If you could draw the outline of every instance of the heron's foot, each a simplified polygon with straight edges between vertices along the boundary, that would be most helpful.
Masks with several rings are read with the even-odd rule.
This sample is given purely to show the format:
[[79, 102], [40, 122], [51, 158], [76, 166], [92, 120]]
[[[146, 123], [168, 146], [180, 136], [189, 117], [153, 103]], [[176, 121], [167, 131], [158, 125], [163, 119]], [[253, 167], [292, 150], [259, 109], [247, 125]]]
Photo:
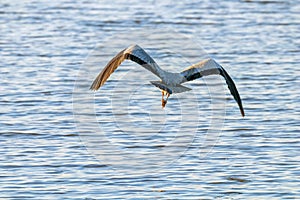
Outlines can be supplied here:
[[162, 108], [164, 108], [167, 103], [167, 101], [163, 99], [162, 100]]
[[165, 93], [166, 92], [162, 91], [162, 108], [164, 108], [166, 106], [168, 99], [170, 95], [169, 93], [166, 93], [166, 97], [167, 96], [165, 100], [164, 97]]

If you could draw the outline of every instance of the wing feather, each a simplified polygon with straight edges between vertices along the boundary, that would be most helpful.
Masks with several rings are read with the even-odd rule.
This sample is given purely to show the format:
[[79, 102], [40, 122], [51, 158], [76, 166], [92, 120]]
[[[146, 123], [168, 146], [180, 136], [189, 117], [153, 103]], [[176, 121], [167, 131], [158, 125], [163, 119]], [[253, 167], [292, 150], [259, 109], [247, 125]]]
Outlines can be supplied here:
[[131, 60], [131, 61], [135, 62], [156, 75], [160, 77], [162, 77], [160, 75], [162, 70], [157, 64], [140, 46], [136, 45], [132, 45], [118, 53], [115, 57], [111, 59], [101, 72], [98, 75], [95, 79], [90, 88], [92, 90], [98, 90], [107, 80], [110, 76], [121, 64], [125, 59]]
[[223, 76], [226, 82], [231, 93], [238, 105], [242, 116], [246, 116], [245, 115], [241, 99], [238, 91], [233, 80], [232, 79], [222, 66], [212, 59], [207, 59], [205, 60], [200, 62], [193, 65], [189, 67], [185, 70], [181, 72], [181, 74], [184, 78], [182, 82], [182, 83], [185, 82], [194, 80], [200, 78], [204, 76], [213, 75], [219, 75]]

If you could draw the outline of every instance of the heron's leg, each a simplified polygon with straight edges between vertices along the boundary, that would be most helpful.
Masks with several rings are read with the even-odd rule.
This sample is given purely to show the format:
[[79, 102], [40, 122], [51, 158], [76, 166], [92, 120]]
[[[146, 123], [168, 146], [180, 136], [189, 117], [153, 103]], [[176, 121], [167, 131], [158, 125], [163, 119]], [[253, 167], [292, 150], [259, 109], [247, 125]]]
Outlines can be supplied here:
[[164, 108], [166, 103], [166, 101], [164, 99], [165, 91], [162, 91], [162, 108]]
[[170, 95], [168, 92], [167, 95], [166, 101], [167, 101]]

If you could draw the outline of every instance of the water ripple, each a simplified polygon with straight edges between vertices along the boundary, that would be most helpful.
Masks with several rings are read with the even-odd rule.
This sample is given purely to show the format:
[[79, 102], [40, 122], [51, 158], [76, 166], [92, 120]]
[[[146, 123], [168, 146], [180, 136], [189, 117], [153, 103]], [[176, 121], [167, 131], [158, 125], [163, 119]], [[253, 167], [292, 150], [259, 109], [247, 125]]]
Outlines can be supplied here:
[[[299, 2], [282, 0], [200, 1], [192, 0], [188, 2], [160, 1], [154, 0], [142, 3], [136, 0], [98, 1], [38, 1], [30, 0], [19, 2], [4, 0], [0, 6], [0, 107], [0, 143], [0, 187], [2, 199], [106, 199], [248, 199], [263, 198], [294, 199], [300, 197], [299, 164], [299, 112], [299, 63]], [[82, 98], [82, 116], [89, 118], [97, 117], [94, 123], [84, 127], [86, 135], [96, 139], [92, 144], [96, 149], [103, 139], [101, 134], [92, 135], [90, 129], [99, 126], [108, 133], [106, 137], [124, 152], [140, 156], [144, 154], [158, 159], [151, 163], [142, 163], [144, 169], [164, 163], [176, 153], [183, 152], [166, 167], [146, 173], [132, 173], [132, 164], [139, 161], [141, 157], [127, 159], [117, 162], [125, 171], [117, 171], [102, 158], [95, 155], [84, 142], [74, 112], [74, 85], [85, 89], [113, 54], [125, 47], [128, 41], [141, 42], [162, 67], [177, 70], [181, 69], [205, 56], [183, 42], [193, 37], [210, 55], [223, 64], [236, 82], [242, 98], [247, 116], [242, 119], [229, 93], [216, 95], [214, 100], [226, 102], [226, 113], [224, 123], [215, 128], [210, 126], [213, 114], [206, 80], [200, 80], [190, 84], [196, 95], [177, 96], [171, 99], [166, 110], [160, 111], [160, 92], [152, 90], [152, 86], [146, 82], [141, 93], [135, 91], [129, 102], [130, 110], [119, 109], [132, 88], [153, 77], [148, 77], [141, 70], [130, 74], [136, 81], [118, 81], [119, 77], [135, 70], [133, 64], [127, 63], [114, 74], [106, 86], [98, 93], [90, 93]], [[85, 58], [98, 45], [101, 50], [98, 61], [81, 80], [78, 71], [86, 62]], [[95, 106], [95, 113], [85, 112], [91, 97]], [[169, 151], [165, 161], [161, 159], [162, 150]], [[217, 136], [207, 132], [219, 129], [223, 131]], [[119, 93], [111, 94], [116, 85], [120, 88]], [[120, 119], [117, 127], [113, 118]], [[120, 158], [111, 152], [108, 156]], [[111, 99], [116, 99], [113, 109]], [[137, 38], [137, 30], [142, 32]], [[182, 143], [174, 143], [175, 138]], [[200, 104], [195, 107], [195, 100]]]

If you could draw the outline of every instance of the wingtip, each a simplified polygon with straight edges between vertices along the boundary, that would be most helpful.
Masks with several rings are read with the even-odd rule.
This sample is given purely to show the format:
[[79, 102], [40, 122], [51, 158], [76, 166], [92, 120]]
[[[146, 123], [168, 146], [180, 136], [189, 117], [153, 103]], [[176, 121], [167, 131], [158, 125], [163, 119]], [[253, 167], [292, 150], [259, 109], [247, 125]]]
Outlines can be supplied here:
[[93, 91], [97, 91], [101, 86], [101, 84], [99, 85], [97, 81], [96, 82], [97, 78], [92, 84], [89, 89], [89, 90]]
[[99, 89], [97, 89], [94, 87], [92, 86], [94, 85], [90, 86], [89, 90], [94, 92], [98, 90]]
[[243, 109], [241, 109], [241, 113], [242, 117], [245, 117], [245, 114]]
[[90, 88], [89, 90], [93, 92], [96, 92], [98, 90], [96, 89]]

